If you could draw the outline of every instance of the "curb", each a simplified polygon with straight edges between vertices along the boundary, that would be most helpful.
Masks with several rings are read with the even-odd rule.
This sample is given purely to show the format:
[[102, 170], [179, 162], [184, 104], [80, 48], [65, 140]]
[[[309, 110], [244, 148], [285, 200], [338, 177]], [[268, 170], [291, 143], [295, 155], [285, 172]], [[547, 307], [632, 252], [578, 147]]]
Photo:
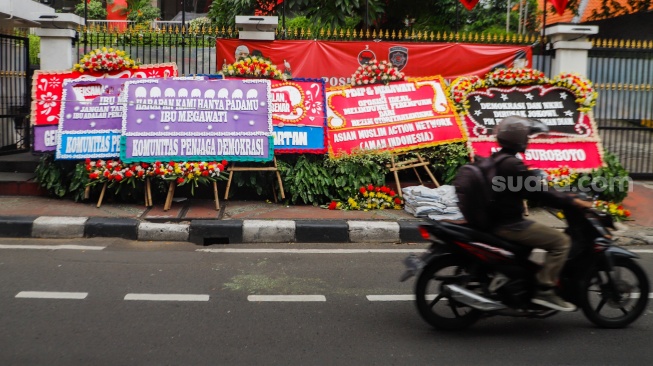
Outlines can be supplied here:
[[49, 238], [53, 239], [74, 238], [112, 237], [140, 241], [185, 241], [204, 246], [216, 244], [269, 243], [404, 243], [425, 242], [418, 233], [417, 226], [425, 221], [374, 221], [340, 220], [210, 220], [203, 219], [192, 220], [188, 223], [156, 223], [127, 218], [81, 217], [63, 217], [43, 216], [39, 217], [17, 216], [0, 217], [0, 237], [9, 238]]

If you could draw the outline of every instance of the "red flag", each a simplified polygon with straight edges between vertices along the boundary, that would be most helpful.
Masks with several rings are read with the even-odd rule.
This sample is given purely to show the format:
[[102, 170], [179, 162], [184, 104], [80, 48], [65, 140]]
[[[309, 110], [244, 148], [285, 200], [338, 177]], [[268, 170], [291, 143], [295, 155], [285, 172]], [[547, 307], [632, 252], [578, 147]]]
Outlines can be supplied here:
[[460, 0], [467, 10], [471, 11], [475, 6], [478, 2], [480, 0]]
[[550, 0], [552, 4], [556, 10], [556, 13], [559, 15], [563, 15], [569, 0]]
[[284, 2], [284, 0], [277, 0], [277, 5], [278, 5]]

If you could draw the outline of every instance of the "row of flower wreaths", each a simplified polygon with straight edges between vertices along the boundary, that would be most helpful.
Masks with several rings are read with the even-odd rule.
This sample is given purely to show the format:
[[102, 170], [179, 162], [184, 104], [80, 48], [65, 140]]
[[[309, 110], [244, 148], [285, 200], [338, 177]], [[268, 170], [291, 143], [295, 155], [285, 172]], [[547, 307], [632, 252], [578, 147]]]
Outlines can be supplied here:
[[[179, 187], [190, 183], [194, 188], [201, 184], [210, 184], [218, 180], [228, 163], [224, 160], [220, 162], [185, 162], [125, 163], [118, 160], [87, 159], [84, 163], [89, 180], [88, 187], [106, 183], [110, 187], [121, 184], [133, 184], [150, 179], [162, 179], [166, 181], [174, 181]], [[474, 76], [466, 76], [455, 79], [449, 86], [454, 104], [460, 113], [466, 113], [467, 94], [479, 88], [498, 86], [548, 84], [566, 87], [574, 92], [582, 109], [588, 110], [595, 105], [597, 94], [590, 81], [573, 74], [562, 74], [553, 79], [548, 79], [541, 71], [529, 69], [499, 69], [487, 74], [485, 78]], [[360, 187], [356, 195], [343, 202], [333, 201], [326, 207], [331, 210], [340, 209], [359, 210], [382, 209], [403, 209], [403, 199], [393, 190], [384, 186], [379, 187], [372, 184]], [[109, 72], [138, 68], [138, 64], [122, 51], [103, 47], [83, 56], [79, 63], [75, 64], [73, 70], [81, 72]], [[222, 68], [221, 74], [231, 76], [285, 80], [287, 74], [282, 72], [268, 59], [256, 56], [248, 56]], [[355, 86], [401, 81], [405, 79], [405, 75], [387, 61], [372, 60], [366, 65], [359, 67], [352, 76], [351, 83]], [[562, 187], [573, 183], [579, 174], [565, 167], [549, 170], [549, 186]], [[615, 215], [627, 218], [631, 214], [622, 207], [609, 202], [597, 201], [594, 205]]]

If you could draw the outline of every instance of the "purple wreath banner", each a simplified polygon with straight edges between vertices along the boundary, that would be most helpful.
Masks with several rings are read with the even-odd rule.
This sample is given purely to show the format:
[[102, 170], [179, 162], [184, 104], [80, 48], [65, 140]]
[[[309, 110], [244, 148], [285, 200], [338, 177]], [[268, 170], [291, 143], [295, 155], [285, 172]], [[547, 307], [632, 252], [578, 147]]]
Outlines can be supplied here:
[[167, 160], [211, 160], [226, 159], [232, 161], [270, 161], [273, 157], [272, 117], [269, 107], [271, 99], [270, 81], [260, 79], [198, 80], [193, 78], [135, 80], [126, 83], [124, 95], [126, 106], [123, 113], [120, 157], [124, 162]]
[[64, 80], [62, 96], [62, 105], [59, 120], [56, 149], [56, 159], [113, 158], [119, 156], [120, 136], [123, 110], [123, 106], [119, 102], [120, 94], [127, 79], [89, 78], [81, 81], [77, 80]]

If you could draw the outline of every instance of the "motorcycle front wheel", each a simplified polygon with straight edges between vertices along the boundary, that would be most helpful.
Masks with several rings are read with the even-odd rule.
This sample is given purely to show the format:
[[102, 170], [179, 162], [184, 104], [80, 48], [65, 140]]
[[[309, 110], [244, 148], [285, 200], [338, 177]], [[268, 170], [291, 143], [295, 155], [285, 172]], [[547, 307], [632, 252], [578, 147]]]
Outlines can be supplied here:
[[592, 323], [605, 328], [622, 328], [637, 320], [646, 308], [649, 295], [649, 283], [646, 275], [642, 268], [633, 260], [626, 258], [615, 258], [612, 274], [614, 285], [609, 284], [607, 270], [595, 266], [588, 274], [582, 283], [582, 296], [580, 305], [585, 315]]
[[481, 312], [466, 305], [451, 299], [450, 295], [443, 285], [449, 284], [466, 285], [460, 281], [468, 274], [462, 261], [452, 257], [445, 257], [436, 260], [426, 265], [421, 272], [416, 284], [416, 303], [420, 316], [434, 328], [442, 330], [459, 330], [469, 327], [479, 319]]

